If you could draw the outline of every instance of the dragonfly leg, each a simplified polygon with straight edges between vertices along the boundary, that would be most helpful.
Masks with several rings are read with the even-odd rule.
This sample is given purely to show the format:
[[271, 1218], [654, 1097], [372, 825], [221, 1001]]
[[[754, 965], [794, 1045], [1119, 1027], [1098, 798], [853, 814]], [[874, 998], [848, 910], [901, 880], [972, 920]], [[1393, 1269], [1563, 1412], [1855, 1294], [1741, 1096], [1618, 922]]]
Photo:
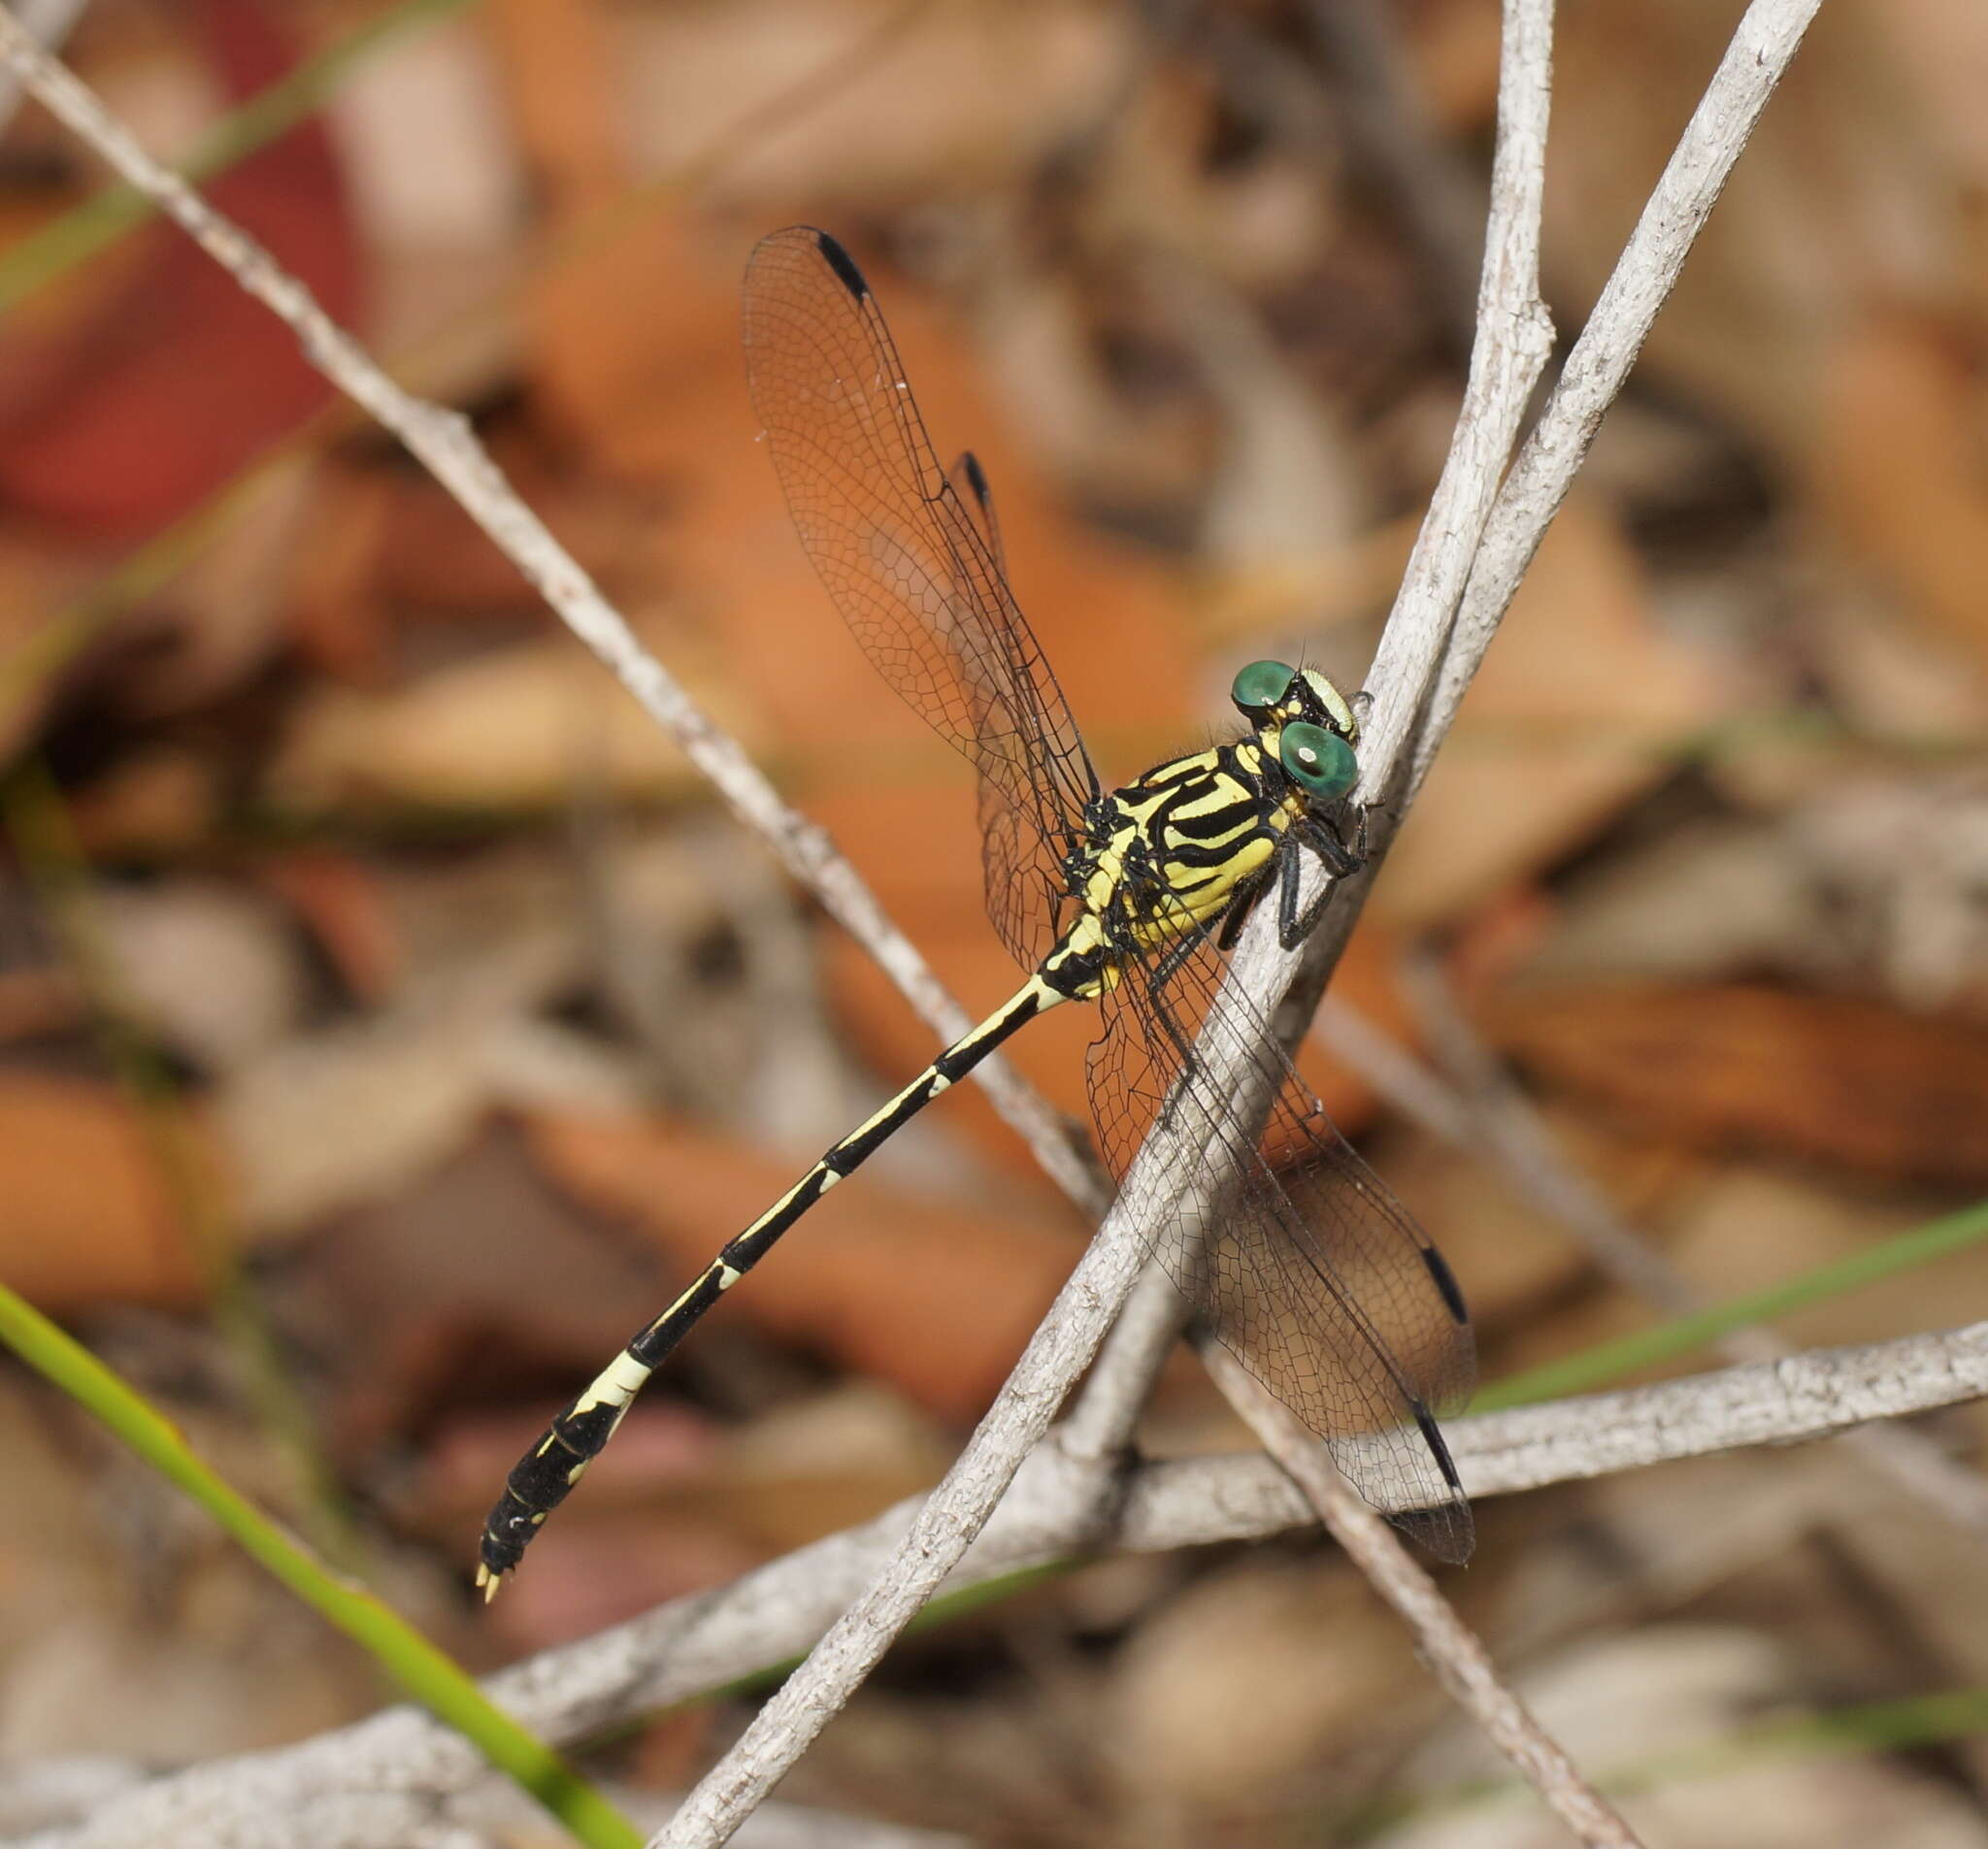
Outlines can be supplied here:
[[1246, 921], [1263, 890], [1261, 881], [1257, 880], [1238, 893], [1223, 916], [1216, 948], [1225, 954], [1233, 949]]
[[[1193, 1041], [1184, 1033], [1172, 1008], [1165, 1004], [1164, 991], [1174, 977], [1202, 945], [1206, 934], [1199, 925], [1188, 929], [1143, 976], [1152, 1016], [1160, 1022], [1177, 1053], [1183, 1075], [1197, 1070], [1199, 1064]], [[1176, 1082], [1172, 1088], [1155, 1125], [1161, 1129], [1170, 1125], [1176, 1103], [1185, 1095], [1187, 1087]]]
[[[1364, 863], [1365, 827], [1364, 812], [1356, 834], [1356, 844], [1350, 847], [1329, 824], [1309, 816], [1279, 842], [1277, 874], [1279, 891], [1278, 933], [1280, 945], [1288, 951], [1301, 945], [1314, 930], [1339, 880], [1357, 871]], [[1302, 862], [1299, 851], [1301, 843], [1315, 852], [1332, 876], [1325, 888], [1309, 907], [1300, 907]]]
[[[1166, 952], [1147, 974], [1146, 980], [1148, 994], [1156, 1003], [1162, 1000], [1162, 992], [1192, 955], [1201, 947], [1205, 934], [1201, 927], [1195, 926], [1187, 930]], [[1233, 941], [1230, 923], [1225, 920], [1222, 940], [1218, 947], [1227, 948]]]

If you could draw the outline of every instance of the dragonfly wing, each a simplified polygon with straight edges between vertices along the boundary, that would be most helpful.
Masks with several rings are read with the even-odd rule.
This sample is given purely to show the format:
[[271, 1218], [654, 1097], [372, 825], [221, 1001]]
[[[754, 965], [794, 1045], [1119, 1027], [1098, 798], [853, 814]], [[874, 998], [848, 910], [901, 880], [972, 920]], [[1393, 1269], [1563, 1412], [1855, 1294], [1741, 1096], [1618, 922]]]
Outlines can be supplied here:
[[996, 508], [990, 484], [977, 458], [972, 450], [964, 450], [956, 459], [946, 478], [948, 485], [971, 519], [979, 538], [996, 570], [1006, 581], [1008, 569]]
[[[1337, 1466], [1362, 1495], [1443, 1561], [1464, 1561], [1474, 1540], [1471, 1513], [1436, 1420], [1466, 1403], [1475, 1375], [1473, 1337], [1461, 1294], [1441, 1255], [1304, 1087], [1260, 1015], [1234, 997], [1214, 1005], [1225, 964], [1205, 935], [1155, 986], [1152, 964], [1131, 964], [1104, 999], [1106, 1027], [1088, 1064], [1091, 1101], [1108, 1165], [1139, 1197], [1134, 1204], [1157, 1258], [1244, 1369], [1330, 1445]], [[1178, 1135], [1177, 1153], [1166, 1168], [1134, 1163], [1149, 1133], [1164, 1121]]]
[[997, 933], [1019, 961], [1031, 968], [1060, 937], [1068, 902], [1063, 867], [1099, 785], [1060, 689], [1004, 578], [983, 477], [963, 457], [960, 476], [974, 506], [939, 466], [885, 322], [853, 262], [832, 238], [809, 227], [792, 227], [761, 241], [748, 263], [745, 286], [745, 342], [753, 399], [803, 546], [850, 630], [887, 681], [977, 769], [987, 842], [986, 899]]

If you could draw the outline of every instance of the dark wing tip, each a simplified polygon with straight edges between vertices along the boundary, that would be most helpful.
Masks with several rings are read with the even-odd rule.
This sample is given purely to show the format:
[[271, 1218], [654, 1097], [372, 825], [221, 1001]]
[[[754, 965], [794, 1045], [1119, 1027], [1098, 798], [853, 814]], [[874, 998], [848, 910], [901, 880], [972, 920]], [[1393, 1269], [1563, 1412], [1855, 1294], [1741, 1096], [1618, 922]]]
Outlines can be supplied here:
[[860, 302], [869, 297], [868, 284], [861, 272], [845, 248], [830, 234], [816, 230], [813, 235], [822, 255], [837, 277], [854, 299]]
[[1461, 1496], [1463, 1489], [1462, 1481], [1445, 1440], [1432, 1414], [1418, 1403], [1413, 1409], [1417, 1424], [1425, 1440], [1436, 1459], [1447, 1484]]
[[1469, 1322], [1469, 1313], [1460, 1284], [1441, 1252], [1433, 1245], [1425, 1244], [1420, 1248], [1424, 1263], [1455, 1323], [1461, 1327]]
[[1446, 1442], [1433, 1416], [1419, 1403], [1413, 1407], [1416, 1423], [1452, 1494], [1447, 1503], [1421, 1510], [1397, 1512], [1393, 1519], [1438, 1558], [1453, 1566], [1466, 1564], [1474, 1548], [1474, 1526], [1463, 1484]]
[[959, 467], [976, 500], [983, 506], [991, 500], [991, 489], [977, 456], [969, 448], [961, 453]]

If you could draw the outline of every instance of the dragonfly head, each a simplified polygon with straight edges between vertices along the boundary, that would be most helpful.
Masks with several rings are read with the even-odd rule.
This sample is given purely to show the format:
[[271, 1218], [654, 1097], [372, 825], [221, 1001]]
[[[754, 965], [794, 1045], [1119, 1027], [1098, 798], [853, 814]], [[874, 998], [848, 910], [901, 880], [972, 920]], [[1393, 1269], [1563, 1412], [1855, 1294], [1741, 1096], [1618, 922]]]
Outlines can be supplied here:
[[1357, 777], [1358, 718], [1352, 703], [1322, 674], [1312, 669], [1297, 670], [1276, 661], [1257, 661], [1242, 669], [1232, 686], [1232, 701], [1254, 728], [1267, 757], [1279, 765], [1297, 787], [1312, 800], [1329, 801], [1346, 795]]

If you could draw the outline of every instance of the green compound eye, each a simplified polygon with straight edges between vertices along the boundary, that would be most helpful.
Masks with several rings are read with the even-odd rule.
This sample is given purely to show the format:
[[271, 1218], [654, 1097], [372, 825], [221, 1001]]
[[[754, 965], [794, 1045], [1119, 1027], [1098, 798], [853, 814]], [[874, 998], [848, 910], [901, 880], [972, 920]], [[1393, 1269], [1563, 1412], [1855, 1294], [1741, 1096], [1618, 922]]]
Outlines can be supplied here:
[[1308, 792], [1319, 798], [1336, 798], [1350, 789], [1357, 775], [1357, 760], [1347, 742], [1319, 726], [1295, 721], [1281, 728], [1280, 756], [1284, 770]]
[[1261, 659], [1246, 666], [1235, 677], [1231, 695], [1233, 703], [1246, 714], [1273, 708], [1281, 701], [1295, 677], [1295, 671], [1284, 663]]

